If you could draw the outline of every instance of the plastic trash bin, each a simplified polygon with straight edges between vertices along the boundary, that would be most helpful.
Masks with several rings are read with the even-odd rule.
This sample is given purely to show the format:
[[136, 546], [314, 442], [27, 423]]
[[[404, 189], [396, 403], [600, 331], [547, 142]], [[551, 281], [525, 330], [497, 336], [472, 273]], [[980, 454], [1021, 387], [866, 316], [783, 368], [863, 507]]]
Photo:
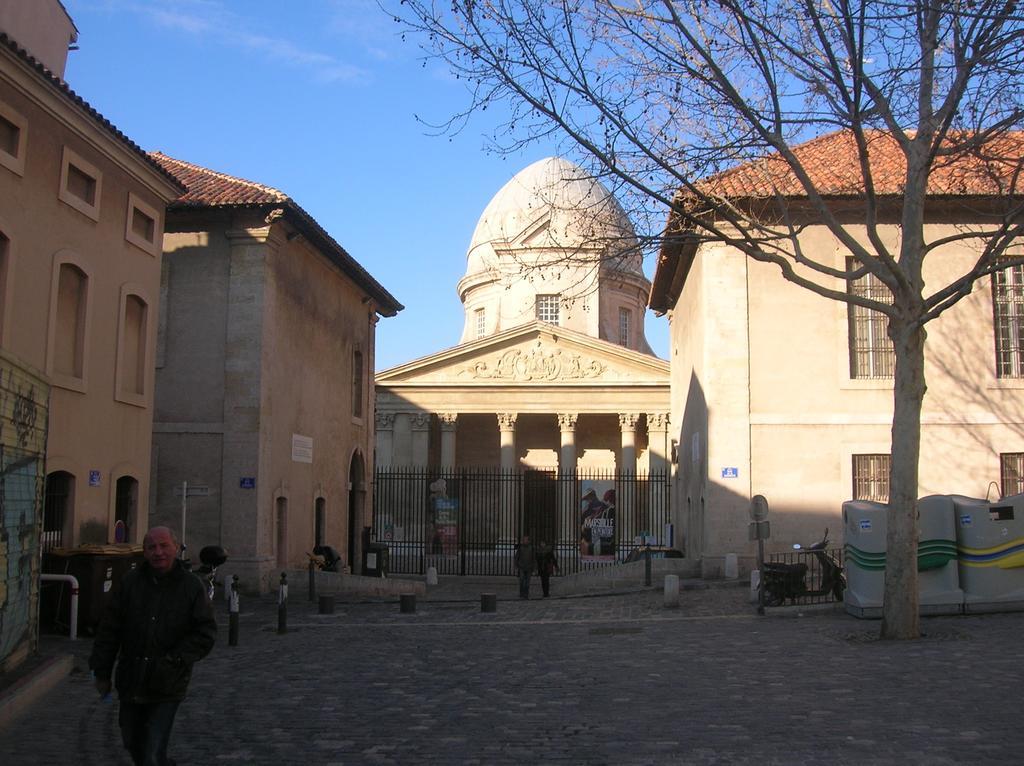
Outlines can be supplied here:
[[[140, 564], [144, 559], [141, 545], [127, 544], [109, 545], [85, 545], [70, 549], [57, 548], [44, 555], [43, 571], [47, 573], [74, 575], [79, 583], [78, 635], [86, 636], [94, 635], [115, 583], [126, 573]], [[70, 592], [67, 583], [44, 583], [40, 618], [52, 626], [66, 626], [69, 620]]]
[[966, 497], [954, 496], [960, 582], [964, 590], [964, 610], [970, 613], [1024, 610], [1024, 495], [1014, 495], [992, 502]]
[[[882, 614], [887, 543], [887, 506], [881, 503], [866, 501], [848, 501], [843, 504], [844, 534], [844, 557], [847, 585], [844, 601], [846, 612], [861, 618], [880, 618]], [[957, 550], [953, 500], [948, 496], [932, 495], [919, 500], [918, 583], [920, 614], [957, 614], [962, 611], [963, 597], [956, 560]]]

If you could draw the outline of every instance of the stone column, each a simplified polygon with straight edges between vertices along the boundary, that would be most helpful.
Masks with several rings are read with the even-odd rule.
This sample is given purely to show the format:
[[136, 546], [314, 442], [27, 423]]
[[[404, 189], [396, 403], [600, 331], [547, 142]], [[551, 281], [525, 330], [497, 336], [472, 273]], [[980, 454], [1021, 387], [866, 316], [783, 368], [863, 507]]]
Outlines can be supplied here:
[[[649, 495], [652, 509], [665, 509], [657, 517], [670, 521], [670, 502], [671, 470], [669, 442], [669, 431], [670, 421], [668, 413], [648, 413], [646, 417], [650, 458], [651, 485]], [[661, 544], [668, 545], [673, 542], [666, 537], [663, 524], [659, 524], [657, 528], [650, 529], [651, 534], [657, 535]]]
[[559, 507], [557, 533], [559, 539], [576, 539], [579, 521], [576, 503], [576, 482], [575, 475], [577, 466], [576, 428], [578, 413], [559, 413], [557, 416], [560, 433], [559, 486]]
[[515, 432], [517, 413], [496, 413], [498, 421], [500, 436], [500, 444], [501, 466], [502, 470], [510, 470], [516, 468], [516, 455]]
[[441, 438], [441, 468], [454, 468], [456, 459], [456, 437], [457, 413], [438, 413], [438, 417], [440, 422]]
[[[504, 480], [499, 483], [501, 495], [499, 506], [500, 512], [500, 539], [510, 556], [512, 548], [517, 539], [518, 520], [516, 516], [518, 505], [516, 492], [518, 487], [517, 482]], [[516, 467], [515, 427], [518, 413], [496, 413], [500, 435], [501, 468], [503, 473], [511, 473]]]
[[410, 413], [410, 421], [412, 444], [412, 462], [415, 467], [427, 467], [429, 462], [429, 446], [430, 414], [423, 412]]
[[617, 542], [620, 546], [627, 541], [626, 534], [634, 535], [643, 530], [644, 521], [641, 509], [636, 508], [637, 483], [636, 438], [636, 427], [639, 420], [639, 413], [619, 413], [619, 420], [621, 441], [618, 474], [625, 479], [619, 482], [620, 491], [616, 498], [617, 504], [617, 527], [615, 534]]
[[395, 416], [391, 413], [375, 412], [375, 462], [377, 466], [390, 466], [393, 462], [394, 432], [394, 424]]
[[619, 471], [623, 473], [636, 473], [636, 427], [640, 415], [636, 413], [619, 413], [619, 423], [621, 435], [621, 442]]
[[576, 439], [575, 429], [578, 417], [578, 413], [559, 413], [557, 417], [560, 431], [560, 454], [559, 467], [561, 472], [575, 471], [577, 462]]

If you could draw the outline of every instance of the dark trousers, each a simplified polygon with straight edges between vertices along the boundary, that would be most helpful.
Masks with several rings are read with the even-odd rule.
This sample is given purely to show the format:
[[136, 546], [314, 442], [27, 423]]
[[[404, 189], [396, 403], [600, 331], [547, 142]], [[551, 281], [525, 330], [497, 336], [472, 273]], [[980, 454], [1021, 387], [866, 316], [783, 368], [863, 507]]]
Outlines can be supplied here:
[[519, 578], [519, 594], [520, 598], [528, 598], [529, 592], [531, 574], [531, 570], [527, 569], [520, 569], [518, 570]]
[[543, 571], [540, 574], [541, 583], [543, 596], [548, 598], [550, 589], [550, 574]]
[[120, 702], [119, 721], [124, 746], [129, 752], [135, 766], [167, 766], [174, 763], [166, 755], [174, 719], [180, 702], [168, 702], [141, 704], [122, 701]]

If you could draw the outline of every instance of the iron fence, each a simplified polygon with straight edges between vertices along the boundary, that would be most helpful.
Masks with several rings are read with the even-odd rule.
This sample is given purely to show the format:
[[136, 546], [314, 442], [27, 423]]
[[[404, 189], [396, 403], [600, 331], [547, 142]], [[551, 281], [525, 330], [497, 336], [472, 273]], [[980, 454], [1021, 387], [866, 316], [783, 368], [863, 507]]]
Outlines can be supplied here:
[[516, 542], [526, 533], [534, 542], [545, 541], [554, 547], [561, 575], [621, 562], [647, 538], [664, 544], [664, 530], [669, 518], [669, 476], [665, 473], [565, 472], [551, 469], [507, 470], [488, 468], [429, 469], [425, 468], [381, 467], [375, 473], [373, 530], [377, 540], [389, 546], [390, 572], [421, 575], [431, 565], [442, 575], [515, 575], [513, 559]]

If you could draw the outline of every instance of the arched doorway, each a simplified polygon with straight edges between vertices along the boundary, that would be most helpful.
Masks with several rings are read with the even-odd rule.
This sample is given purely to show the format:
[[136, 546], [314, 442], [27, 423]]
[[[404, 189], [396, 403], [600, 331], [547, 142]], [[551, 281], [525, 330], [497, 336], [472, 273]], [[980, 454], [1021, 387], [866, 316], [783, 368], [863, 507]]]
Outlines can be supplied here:
[[357, 451], [353, 454], [349, 470], [348, 519], [348, 538], [347, 561], [353, 574], [361, 574], [361, 569], [359, 555], [362, 547], [357, 542], [362, 538], [365, 519], [364, 510], [365, 497], [366, 493], [365, 463], [361, 454]]
[[138, 481], [132, 476], [126, 475], [118, 478], [116, 482], [115, 493], [115, 525], [113, 539], [115, 543], [131, 542], [135, 540], [134, 536], [136, 527], [138, 506]]
[[71, 546], [71, 536], [74, 483], [74, 475], [65, 471], [54, 471], [46, 477], [42, 547], [44, 552], [54, 548]]

